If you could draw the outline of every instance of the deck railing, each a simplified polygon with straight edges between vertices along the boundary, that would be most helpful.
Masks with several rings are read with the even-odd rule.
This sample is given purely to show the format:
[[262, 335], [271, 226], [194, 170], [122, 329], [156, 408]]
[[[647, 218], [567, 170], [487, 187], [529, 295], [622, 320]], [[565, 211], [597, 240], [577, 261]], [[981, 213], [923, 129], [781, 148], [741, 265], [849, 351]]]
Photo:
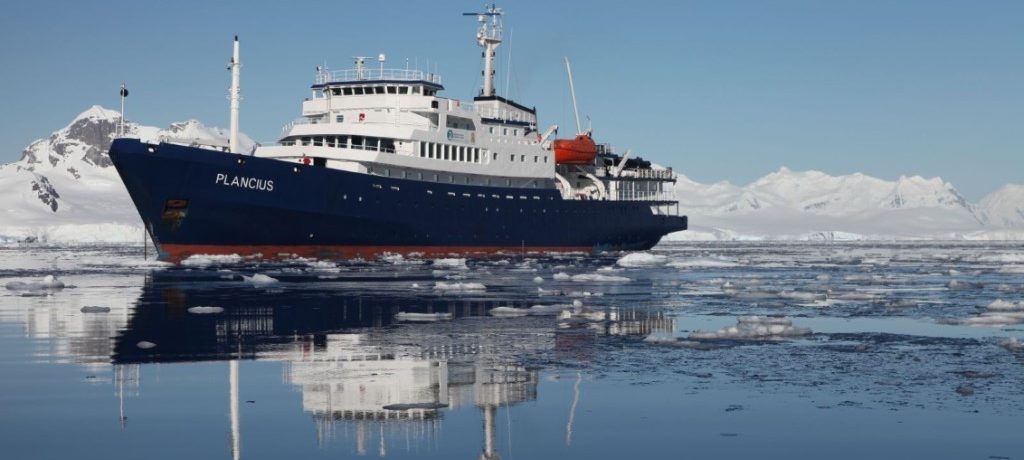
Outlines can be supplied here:
[[387, 68], [383, 69], [368, 67], [363, 69], [350, 69], [330, 71], [331, 70], [322, 70], [316, 73], [315, 80], [315, 84], [322, 84], [340, 82], [355, 82], [367, 80], [423, 81], [429, 82], [437, 84], [441, 84], [441, 75], [424, 72], [420, 70], [400, 69]]

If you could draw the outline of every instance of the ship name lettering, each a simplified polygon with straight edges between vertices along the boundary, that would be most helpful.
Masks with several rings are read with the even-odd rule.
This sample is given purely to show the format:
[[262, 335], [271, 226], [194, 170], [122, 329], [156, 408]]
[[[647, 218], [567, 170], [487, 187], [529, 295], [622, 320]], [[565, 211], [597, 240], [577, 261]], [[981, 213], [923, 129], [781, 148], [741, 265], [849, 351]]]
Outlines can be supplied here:
[[273, 180], [250, 177], [231, 175], [223, 173], [217, 173], [215, 180], [215, 184], [234, 187], [271, 192], [274, 188]]

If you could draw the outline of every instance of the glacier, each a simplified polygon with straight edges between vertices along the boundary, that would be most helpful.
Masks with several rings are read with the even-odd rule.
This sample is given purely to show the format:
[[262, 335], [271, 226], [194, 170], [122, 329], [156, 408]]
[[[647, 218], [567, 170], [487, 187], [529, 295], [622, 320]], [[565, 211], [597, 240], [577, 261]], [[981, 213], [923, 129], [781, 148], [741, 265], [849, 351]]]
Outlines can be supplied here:
[[[975, 204], [962, 197], [953, 185], [939, 178], [905, 176], [889, 181], [858, 173], [834, 176], [820, 171], [794, 171], [783, 167], [744, 186], [728, 182], [700, 183], [680, 174], [674, 188], [682, 212], [690, 217], [690, 230], [666, 236], [669, 241], [750, 240], [856, 241], [861, 240], [1024, 240], [1024, 185], [1006, 184]], [[0, 166], [0, 243], [33, 242], [56, 244], [142, 244], [143, 230], [137, 213], [106, 152], [117, 131], [121, 113], [95, 105], [82, 112], [69, 123], [46, 138], [32, 142], [17, 161]], [[151, 141], [168, 138], [176, 142], [211, 140], [226, 144], [228, 131], [191, 120], [174, 123], [164, 129], [125, 120], [125, 135]], [[249, 151], [257, 144], [241, 134], [242, 151]]]

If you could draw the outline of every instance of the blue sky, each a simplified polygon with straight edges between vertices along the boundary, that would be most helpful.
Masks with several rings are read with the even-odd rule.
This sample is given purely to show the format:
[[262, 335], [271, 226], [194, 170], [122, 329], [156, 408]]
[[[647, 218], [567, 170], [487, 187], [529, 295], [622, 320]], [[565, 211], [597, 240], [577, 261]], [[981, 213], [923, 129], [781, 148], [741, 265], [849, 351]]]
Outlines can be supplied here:
[[[571, 57], [581, 111], [592, 118], [596, 138], [673, 167], [696, 180], [745, 183], [782, 166], [840, 174], [861, 172], [889, 179], [911, 174], [942, 177], [954, 183], [968, 199], [978, 199], [1005, 182], [1024, 183], [1024, 1], [742, 1], [718, 0], [697, 2], [579, 2], [519, 1], [505, 3], [507, 42], [499, 50], [498, 91], [505, 92], [507, 54], [512, 50], [511, 97], [537, 109], [543, 126], [556, 123], [572, 133], [572, 111], [561, 57]], [[0, 101], [0, 161], [14, 161], [29, 142], [51, 132], [94, 103], [116, 109], [118, 85], [125, 80], [131, 91], [126, 112], [131, 120], [158, 126], [193, 117], [212, 125], [227, 126], [228, 59], [232, 34], [242, 37], [242, 130], [260, 141], [273, 141], [284, 123], [298, 116], [316, 65], [326, 61], [331, 68], [349, 67], [349, 56], [386, 53], [395, 67], [404, 67], [406, 59], [439, 66], [449, 97], [471, 98], [480, 84], [480, 51], [473, 39], [476, 22], [459, 14], [480, 9], [483, 2], [310, 2], [144, 1], [64, 2], [9, 2], [0, 18]]]

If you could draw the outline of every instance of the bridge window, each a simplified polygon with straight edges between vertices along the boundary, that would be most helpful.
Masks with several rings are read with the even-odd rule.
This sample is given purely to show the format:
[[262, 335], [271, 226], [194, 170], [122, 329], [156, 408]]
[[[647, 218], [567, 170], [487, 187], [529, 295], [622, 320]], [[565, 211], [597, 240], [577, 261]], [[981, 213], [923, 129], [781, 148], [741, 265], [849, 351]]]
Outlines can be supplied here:
[[353, 92], [351, 87], [346, 87], [342, 89], [343, 93], [343, 95], [347, 96], [352, 95]]
[[376, 86], [378, 87], [374, 87], [374, 90], [375, 94], [384, 94], [385, 90], [384, 91], [384, 87], [380, 86]]
[[409, 90], [409, 87], [404, 86], [400, 86], [399, 88], [398, 86], [398, 93], [401, 94], [408, 94]]
[[309, 137], [305, 137], [301, 138], [301, 145], [304, 146], [309, 146], [311, 142], [311, 138]]
[[426, 143], [420, 142], [419, 145], [419, 155], [421, 158], [426, 156]]
[[389, 94], [397, 94], [397, 87], [393, 86], [388, 86], [386, 87], [388, 95]]
[[513, 162], [515, 161], [515, 156], [514, 154], [510, 154], [510, 161]]
[[323, 146], [323, 137], [314, 137], [313, 140], [313, 146]]
[[413, 86], [412, 89], [412, 93], [415, 94], [421, 94], [422, 90], [422, 87], [420, 86]]
[[341, 89], [339, 88], [331, 88], [331, 90], [330, 91], [333, 96], [340, 96], [341, 94]]
[[354, 95], [362, 95], [364, 94], [364, 90], [363, 87], [357, 87], [353, 88]]

